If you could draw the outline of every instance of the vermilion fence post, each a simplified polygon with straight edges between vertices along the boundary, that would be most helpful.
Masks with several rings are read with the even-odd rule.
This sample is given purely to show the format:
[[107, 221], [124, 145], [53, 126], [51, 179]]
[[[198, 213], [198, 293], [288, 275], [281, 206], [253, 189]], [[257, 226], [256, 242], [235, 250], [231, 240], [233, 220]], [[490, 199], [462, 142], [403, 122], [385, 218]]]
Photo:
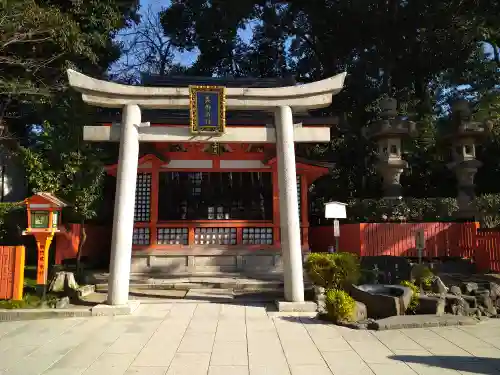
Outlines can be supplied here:
[[25, 254], [25, 248], [22, 246], [0, 246], [0, 299], [5, 299], [20, 300], [23, 298], [24, 276]]

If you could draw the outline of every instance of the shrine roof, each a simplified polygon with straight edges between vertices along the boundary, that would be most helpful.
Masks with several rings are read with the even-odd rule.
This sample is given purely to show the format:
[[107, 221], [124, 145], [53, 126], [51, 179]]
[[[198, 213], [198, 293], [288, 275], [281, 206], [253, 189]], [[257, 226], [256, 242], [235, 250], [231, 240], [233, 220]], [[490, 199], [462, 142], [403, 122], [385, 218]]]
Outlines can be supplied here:
[[294, 86], [296, 82], [292, 76], [283, 78], [279, 77], [273, 78], [235, 77], [214, 77], [192, 76], [171, 76], [149, 75], [142, 75], [142, 83], [144, 86], [167, 87], [183, 87], [191, 85], [208, 86], [222, 86], [230, 88], [268, 88]]
[[[189, 110], [155, 109], [142, 109], [142, 121], [154, 124], [189, 125], [190, 114]], [[273, 114], [263, 111], [232, 111], [230, 110], [226, 112], [226, 122], [228, 126], [246, 125], [263, 126], [274, 123]], [[305, 126], [329, 126], [338, 124], [338, 117], [334, 116], [314, 116], [309, 113], [298, 113], [294, 115], [294, 123], [301, 123]], [[120, 122], [121, 118], [121, 110], [110, 108], [98, 108], [98, 122], [103, 123], [107, 123]]]

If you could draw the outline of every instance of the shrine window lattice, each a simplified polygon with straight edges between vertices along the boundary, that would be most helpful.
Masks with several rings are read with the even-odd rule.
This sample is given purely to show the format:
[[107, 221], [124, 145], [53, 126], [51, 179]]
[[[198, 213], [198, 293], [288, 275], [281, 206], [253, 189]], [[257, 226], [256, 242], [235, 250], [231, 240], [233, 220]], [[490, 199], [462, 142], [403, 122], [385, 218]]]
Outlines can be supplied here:
[[151, 197], [152, 177], [151, 173], [137, 173], [136, 192], [134, 212], [134, 222], [150, 222], [151, 206]]
[[236, 245], [237, 241], [237, 233], [236, 228], [195, 228], [194, 237], [194, 241], [195, 245]]
[[188, 228], [157, 228], [157, 243], [160, 245], [188, 245]]
[[134, 228], [133, 233], [133, 245], [149, 245], [151, 241], [150, 240], [150, 229], [148, 228]]
[[257, 228], [243, 228], [242, 239], [242, 244], [247, 245], [273, 245], [273, 228], [261, 228], [255, 227]]

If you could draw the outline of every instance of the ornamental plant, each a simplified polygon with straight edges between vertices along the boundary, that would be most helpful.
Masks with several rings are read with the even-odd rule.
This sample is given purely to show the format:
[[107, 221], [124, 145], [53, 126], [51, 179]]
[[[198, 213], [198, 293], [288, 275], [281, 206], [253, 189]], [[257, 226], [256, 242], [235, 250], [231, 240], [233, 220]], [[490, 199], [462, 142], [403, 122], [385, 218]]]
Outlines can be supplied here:
[[305, 266], [306, 271], [309, 278], [316, 286], [320, 286], [326, 289], [343, 289], [347, 288], [351, 285], [357, 283], [360, 277], [360, 268], [359, 259], [355, 254], [343, 252], [338, 253], [314, 253], [310, 254], [306, 261]]
[[410, 313], [415, 314], [417, 309], [419, 305], [419, 301], [420, 291], [419, 287], [412, 282], [407, 280], [403, 280], [400, 284], [401, 285], [409, 288], [413, 291], [412, 295], [409, 306], [408, 305], [407, 311], [412, 312]]
[[346, 291], [338, 289], [330, 289], [326, 291], [325, 301], [328, 318], [335, 322], [335, 323], [352, 321], [355, 307], [355, 301]]

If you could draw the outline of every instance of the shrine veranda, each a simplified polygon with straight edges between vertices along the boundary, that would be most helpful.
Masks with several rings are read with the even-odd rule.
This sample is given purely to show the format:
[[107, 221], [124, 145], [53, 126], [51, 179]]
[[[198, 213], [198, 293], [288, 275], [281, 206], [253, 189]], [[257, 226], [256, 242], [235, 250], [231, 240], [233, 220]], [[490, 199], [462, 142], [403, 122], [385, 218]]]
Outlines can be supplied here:
[[[128, 86], [94, 79], [73, 71], [68, 71], [71, 86], [82, 93], [83, 101], [103, 108], [108, 117], [104, 122], [83, 128], [85, 141], [103, 142], [119, 142], [120, 150], [117, 164], [107, 166], [106, 172], [116, 177], [116, 186], [108, 302], [117, 305], [127, 303], [130, 273], [158, 272], [162, 273], [197, 274], [220, 272], [236, 272], [259, 274], [283, 271], [285, 284], [285, 300], [293, 302], [304, 301], [302, 267], [303, 256], [308, 252], [308, 187], [318, 178], [328, 173], [329, 165], [295, 157], [295, 143], [317, 143], [330, 141], [330, 127], [336, 122], [336, 118], [314, 117], [307, 111], [328, 106], [343, 86], [345, 74], [305, 85], [288, 85], [282, 80], [197, 79], [165, 78], [150, 82], [153, 86]], [[140, 150], [139, 143], [149, 146]]]

